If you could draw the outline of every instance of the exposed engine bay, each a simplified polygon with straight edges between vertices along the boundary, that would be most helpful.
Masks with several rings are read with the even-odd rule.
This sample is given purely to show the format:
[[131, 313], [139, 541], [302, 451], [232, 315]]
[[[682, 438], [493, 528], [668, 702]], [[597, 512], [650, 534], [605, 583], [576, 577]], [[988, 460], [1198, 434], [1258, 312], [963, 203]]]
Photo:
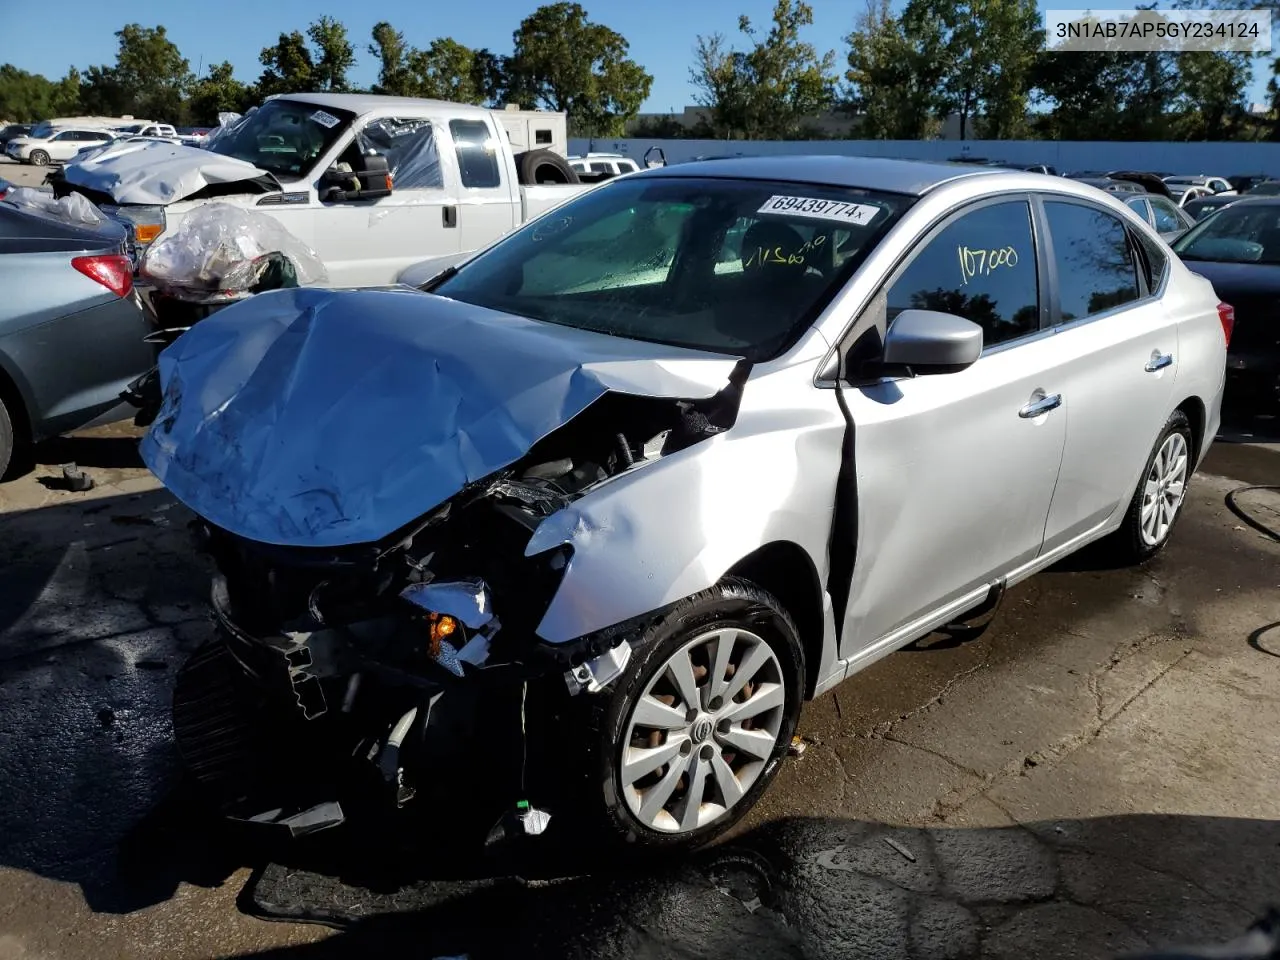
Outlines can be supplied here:
[[[299, 739], [321, 741], [371, 774], [397, 806], [404, 806], [489, 724], [526, 736], [523, 702], [526, 685], [541, 682], [557, 686], [561, 696], [600, 688], [625, 667], [632, 639], [648, 620], [624, 623], [566, 645], [543, 642], [535, 632], [573, 556], [569, 544], [528, 557], [524, 550], [542, 521], [607, 481], [723, 431], [732, 424], [749, 365], [743, 363], [719, 395], [695, 401], [607, 393], [536, 444], [519, 461], [459, 491], [418, 521], [375, 544], [328, 548], [284, 547], [251, 541], [206, 522], [201, 536], [217, 567], [212, 600], [224, 655], [221, 674], [199, 656], [182, 672], [175, 701], [175, 729], [184, 759], [197, 776], [220, 787], [230, 816], [282, 824], [298, 835], [338, 824], [344, 815], [319, 786], [295, 770], [282, 776], [284, 757], [307, 754], [303, 767], [313, 774], [328, 763], [299, 748]], [[280, 740], [264, 752], [235, 731], [257, 738], [268, 728]], [[264, 771], [276, 785], [257, 797]]]

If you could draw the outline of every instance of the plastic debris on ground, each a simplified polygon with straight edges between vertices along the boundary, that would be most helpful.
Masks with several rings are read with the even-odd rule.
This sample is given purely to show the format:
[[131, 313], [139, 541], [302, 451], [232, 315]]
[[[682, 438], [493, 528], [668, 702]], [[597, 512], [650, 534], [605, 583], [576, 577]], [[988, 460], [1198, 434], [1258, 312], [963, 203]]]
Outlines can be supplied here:
[[164, 234], [146, 250], [139, 270], [160, 288], [175, 294], [192, 295], [241, 292], [252, 289], [271, 264], [269, 254], [282, 253], [293, 265], [300, 286], [322, 283], [327, 279], [326, 268], [312, 249], [271, 216], [225, 203], [210, 203], [196, 208], [186, 215], [176, 230]]
[[97, 225], [103, 221], [104, 216], [93, 203], [81, 194], [75, 193], [63, 198], [55, 200], [51, 193], [27, 187], [15, 187], [4, 195], [4, 201], [27, 211], [49, 216], [65, 222], [76, 224]]
[[808, 746], [803, 739], [797, 735], [792, 738], [789, 748], [789, 754], [793, 756], [802, 756]]

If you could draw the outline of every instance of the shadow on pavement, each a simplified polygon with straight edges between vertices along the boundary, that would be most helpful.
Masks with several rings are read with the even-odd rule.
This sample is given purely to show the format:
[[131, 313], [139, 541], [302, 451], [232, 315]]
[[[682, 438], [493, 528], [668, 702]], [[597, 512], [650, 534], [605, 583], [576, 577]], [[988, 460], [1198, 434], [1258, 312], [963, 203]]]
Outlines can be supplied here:
[[111, 468], [143, 467], [138, 450], [138, 438], [129, 436], [113, 436], [81, 435], [55, 438], [35, 445], [31, 457], [37, 464], [54, 465], [74, 463], [82, 467]]
[[[430, 853], [429, 845], [366, 848], [359, 866], [332, 862], [322, 870], [273, 864], [258, 873], [241, 898], [258, 915], [331, 924], [342, 932], [318, 943], [245, 955], [261, 960], [318, 960], [380, 956], [499, 958], [681, 957], [685, 958], [864, 957], [882, 960], [983, 956], [1000, 958], [1105, 957], [1147, 946], [1229, 939], [1240, 934], [1278, 895], [1274, 868], [1280, 831], [1274, 822], [1224, 818], [1133, 815], [990, 829], [913, 829], [842, 819], [784, 819], [693, 857], [643, 864], [609, 859], [596, 870], [469, 881], [427, 881], [379, 890], [334, 879], [379, 863], [387, 876], [403, 873], [405, 858]], [[425, 876], [433, 876], [429, 859], [416, 861]]]
[[135, 892], [120, 884], [116, 851], [132, 826], [171, 792], [177, 766], [171, 737], [170, 692], [177, 667], [210, 632], [206, 610], [208, 572], [188, 544], [187, 515], [165, 492], [93, 498], [67, 494], [65, 503], [19, 513], [0, 514], [0, 802], [0, 864], [80, 886], [93, 910], [127, 912], [172, 896], [174, 887]]

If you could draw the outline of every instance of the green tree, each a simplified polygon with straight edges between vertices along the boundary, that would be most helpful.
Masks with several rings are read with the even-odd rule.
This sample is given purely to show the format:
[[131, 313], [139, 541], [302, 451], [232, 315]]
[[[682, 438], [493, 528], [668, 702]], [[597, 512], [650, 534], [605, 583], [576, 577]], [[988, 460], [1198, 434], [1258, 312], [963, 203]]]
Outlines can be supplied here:
[[48, 116], [69, 116], [78, 114], [81, 109], [81, 74], [73, 65], [64, 77], [53, 86], [50, 98]]
[[960, 115], [960, 139], [967, 139], [973, 118], [983, 115], [986, 135], [993, 138], [1013, 138], [1024, 132], [1033, 71], [1044, 37], [1035, 0], [908, 0], [903, 17], [936, 18], [945, 38], [941, 53], [942, 78], [941, 91], [949, 108]]
[[276, 94], [313, 92], [318, 89], [313, 58], [302, 32], [280, 33], [276, 44], [262, 49], [259, 60], [265, 68], [257, 84], [260, 94], [264, 97]]
[[175, 44], [168, 39], [164, 25], [148, 28], [135, 23], [127, 25], [115, 34], [119, 42], [116, 64], [114, 68], [115, 80], [134, 115], [180, 123], [185, 97], [193, 79], [188, 60], [183, 57]]
[[7, 63], [0, 66], [0, 118], [16, 121], [35, 121], [53, 116], [73, 114], [78, 108], [79, 90], [79, 73], [72, 68], [71, 77], [74, 82], [74, 96], [69, 98], [66, 79], [55, 84], [42, 75], [34, 74]]
[[119, 75], [112, 66], [91, 66], [83, 73], [80, 91], [80, 104], [88, 115], [116, 116], [134, 113], [132, 98], [120, 82]]
[[712, 110], [715, 125], [731, 136], [739, 133], [746, 139], [782, 139], [798, 136], [805, 123], [834, 104], [834, 51], [820, 56], [812, 45], [799, 39], [800, 30], [813, 24], [812, 6], [802, 0], [776, 0], [769, 33], [761, 39], [746, 16], [739, 17], [739, 29], [753, 44], [746, 52], [729, 49], [723, 36], [698, 37], [691, 77], [697, 92], [696, 101]]
[[487, 101], [487, 93], [477, 59], [478, 52], [450, 38], [440, 38], [432, 41], [426, 51], [412, 50], [408, 57], [409, 71], [413, 78], [413, 88], [416, 96], [453, 102], [481, 104]]
[[507, 64], [506, 96], [513, 101], [569, 113], [576, 129], [590, 136], [620, 136], [628, 120], [635, 116], [651, 89], [653, 77], [628, 56], [629, 44], [623, 36], [603, 25], [591, 22], [580, 3], [560, 2], [542, 6], [523, 20], [513, 36], [514, 52]]
[[1245, 92], [1251, 76], [1250, 56], [1246, 53], [1210, 52], [1188, 52], [1180, 55], [1177, 62], [1179, 79], [1178, 130], [1182, 138], [1190, 140], [1231, 140], [1240, 132], [1245, 120]]
[[644, 139], [677, 139], [689, 137], [691, 130], [673, 114], [657, 116], [647, 116], [638, 118], [631, 123], [626, 132], [626, 136]]
[[[110, 115], [128, 114], [181, 123], [185, 97], [192, 80], [189, 63], [169, 39], [163, 26], [148, 28], [135, 23], [127, 25], [115, 34], [119, 44], [114, 66], [92, 66], [82, 75], [79, 100], [82, 108], [89, 112]], [[68, 77], [64, 82], [64, 93], [69, 95], [70, 85]]]
[[192, 87], [188, 105], [188, 114], [192, 122], [212, 126], [217, 124], [219, 112], [243, 112], [256, 101], [256, 90], [234, 78], [234, 69], [229, 62], [225, 61], [210, 67], [206, 76], [196, 81]]
[[871, 139], [927, 139], [937, 134], [945, 102], [940, 93], [942, 74], [940, 53], [944, 40], [940, 22], [936, 18], [913, 15], [907, 18], [895, 17], [889, 0], [870, 0], [853, 31], [845, 40], [849, 44], [846, 99], [857, 115], [859, 136]]
[[373, 88], [375, 93], [384, 95], [413, 96], [413, 80], [408, 67], [408, 57], [411, 52], [403, 33], [396, 30], [390, 23], [384, 21], [376, 24], [372, 31], [372, 41], [367, 50], [380, 61], [378, 82]]
[[308, 27], [307, 34], [314, 45], [312, 80], [317, 90], [332, 92], [341, 92], [349, 89], [347, 74], [355, 63], [354, 49], [348, 37], [345, 26], [331, 17], [322, 16]]

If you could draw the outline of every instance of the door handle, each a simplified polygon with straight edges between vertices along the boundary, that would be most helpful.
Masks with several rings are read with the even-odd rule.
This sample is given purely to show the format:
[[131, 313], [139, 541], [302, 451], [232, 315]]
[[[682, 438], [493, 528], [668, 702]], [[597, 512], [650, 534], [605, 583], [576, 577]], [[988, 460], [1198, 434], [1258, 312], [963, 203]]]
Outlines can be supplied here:
[[449, 205], [442, 207], [442, 214], [443, 226], [446, 228], [456, 228], [458, 221], [458, 214], [457, 207]]
[[1170, 354], [1159, 354], [1158, 351], [1153, 353], [1152, 357], [1146, 364], [1144, 368], [1146, 372], [1156, 372], [1170, 366], [1174, 363], [1174, 357]]
[[1062, 399], [1061, 394], [1053, 394], [1038, 398], [1029, 402], [1019, 410], [1018, 415], [1022, 418], [1027, 419], [1034, 418], [1051, 411], [1061, 405]]

